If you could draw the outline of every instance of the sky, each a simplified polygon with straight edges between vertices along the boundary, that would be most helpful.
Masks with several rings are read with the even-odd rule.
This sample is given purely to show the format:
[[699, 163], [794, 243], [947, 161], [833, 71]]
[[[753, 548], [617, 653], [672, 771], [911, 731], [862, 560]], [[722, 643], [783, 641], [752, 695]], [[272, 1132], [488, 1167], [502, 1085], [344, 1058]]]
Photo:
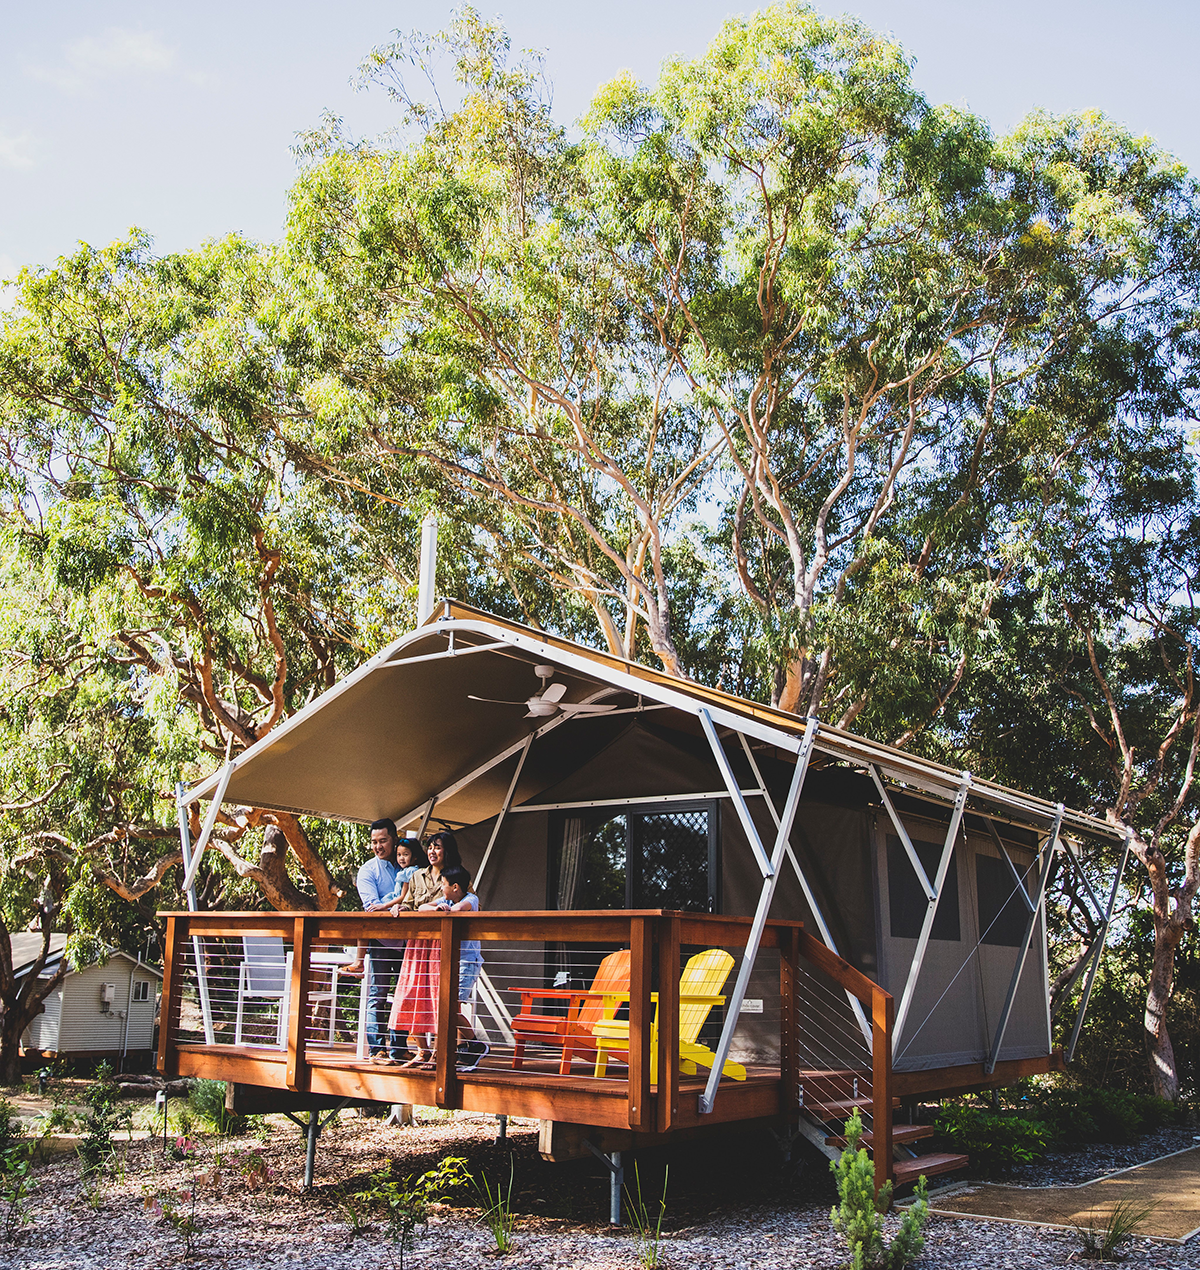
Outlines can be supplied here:
[[[290, 149], [298, 132], [316, 125], [325, 109], [342, 116], [354, 135], [374, 136], [394, 121], [393, 109], [382, 92], [354, 92], [351, 82], [361, 57], [395, 31], [439, 30], [455, 7], [439, 0], [344, 0], [336, 5], [308, 0], [207, 0], [185, 4], [172, 0], [0, 0], [0, 280], [24, 265], [48, 265], [82, 240], [99, 247], [139, 225], [162, 251], [184, 249], [235, 229], [261, 241], [279, 237], [296, 166]], [[825, 13], [849, 12], [897, 38], [915, 59], [914, 82], [932, 101], [970, 107], [1002, 134], [1037, 106], [1059, 113], [1097, 107], [1139, 133], [1148, 134], [1194, 169], [1200, 171], [1200, 80], [1193, 68], [1200, 37], [1200, 5], [1193, 1], [962, 0], [835, 0], [817, 5]], [[515, 47], [544, 49], [557, 119], [566, 124], [581, 115], [597, 86], [625, 68], [650, 83], [666, 56], [699, 56], [726, 16], [754, 8], [709, 0], [612, 0], [582, 5], [565, 0], [508, 0], [504, 7], [478, 3], [483, 15], [503, 18]]]

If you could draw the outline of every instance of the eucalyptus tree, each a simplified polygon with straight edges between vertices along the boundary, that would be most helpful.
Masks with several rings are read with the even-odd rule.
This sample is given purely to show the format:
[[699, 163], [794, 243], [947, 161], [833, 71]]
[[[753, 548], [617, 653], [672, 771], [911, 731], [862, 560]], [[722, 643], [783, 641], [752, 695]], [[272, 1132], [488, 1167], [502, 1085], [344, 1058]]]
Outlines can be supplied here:
[[[335, 483], [375, 494], [394, 464], [417, 463], [480, 531], [502, 546], [516, 567], [587, 604], [599, 635], [613, 652], [633, 657], [643, 631], [655, 656], [673, 673], [683, 673], [671, 628], [668, 548], [672, 531], [694, 505], [719, 447], [679, 370], [675, 347], [685, 335], [678, 312], [649, 310], [637, 285], [594, 232], [590, 159], [550, 118], [535, 60], [509, 66], [507, 37], [468, 8], [442, 38], [401, 40], [372, 54], [364, 76], [390, 85], [410, 133], [399, 149], [351, 143], [334, 128], [310, 144], [310, 164], [295, 188], [289, 232], [289, 263], [302, 335], [282, 342], [302, 377], [309, 418], [298, 422], [291, 437]], [[464, 99], [453, 109], [423, 103], [410, 93], [402, 72], [440, 52], [450, 53]], [[715, 237], [707, 257], [694, 256], [691, 285], [700, 290], [719, 253]]]
[[[3, 848], [9, 868], [47, 877], [82, 905], [97, 886], [136, 905], [169, 877], [180, 860], [172, 783], [206, 774], [220, 756], [252, 744], [394, 632], [408, 605], [407, 586], [380, 566], [378, 555], [289, 460], [272, 422], [290, 401], [276, 373], [276, 354], [253, 319], [263, 289], [261, 253], [236, 238], [161, 260], [137, 237], [102, 250], [83, 248], [51, 269], [23, 273], [0, 337], [0, 430], [5, 456], [3, 525], [6, 784]], [[260, 895], [278, 907], [335, 907], [342, 892], [318, 848], [295, 817], [245, 807], [223, 815], [213, 840], [245, 898]], [[282, 829], [308, 894], [287, 861], [267, 843], [255, 859], [247, 850], [267, 822]], [[121, 922], [93, 911], [99, 926], [119, 934]], [[216, 870], [207, 881], [214, 903], [224, 882]]]

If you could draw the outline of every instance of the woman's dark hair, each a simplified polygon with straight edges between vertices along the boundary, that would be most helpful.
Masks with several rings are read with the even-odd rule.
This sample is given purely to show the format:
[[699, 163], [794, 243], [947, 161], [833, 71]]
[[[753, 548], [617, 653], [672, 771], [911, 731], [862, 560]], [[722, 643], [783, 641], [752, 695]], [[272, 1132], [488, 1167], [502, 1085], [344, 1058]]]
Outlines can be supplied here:
[[428, 867], [429, 862], [419, 838], [413, 837], [411, 838], [400, 838], [396, 845], [397, 861], [399, 848], [403, 846], [410, 852], [411, 857], [410, 864], [422, 868]]
[[432, 835], [428, 840], [426, 850], [436, 842], [440, 842], [443, 850], [443, 859], [441, 870], [443, 875], [448, 867], [461, 867], [462, 861], [455, 835], [451, 831], [443, 830]]
[[469, 872], [459, 864], [442, 869], [441, 879], [452, 886], [456, 885], [460, 886], [465, 895], [469, 890], [471, 878]]

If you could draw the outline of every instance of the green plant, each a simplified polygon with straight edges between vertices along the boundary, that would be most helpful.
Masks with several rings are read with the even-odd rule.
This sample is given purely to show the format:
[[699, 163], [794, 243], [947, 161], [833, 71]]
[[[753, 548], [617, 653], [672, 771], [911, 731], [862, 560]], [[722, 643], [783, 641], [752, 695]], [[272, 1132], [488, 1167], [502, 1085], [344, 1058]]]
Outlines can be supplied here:
[[861, 1115], [856, 1108], [844, 1127], [847, 1144], [839, 1159], [829, 1165], [836, 1178], [839, 1204], [831, 1210], [831, 1219], [835, 1229], [846, 1239], [850, 1254], [849, 1270], [898, 1270], [917, 1257], [925, 1244], [921, 1230], [928, 1216], [926, 1180], [922, 1175], [915, 1190], [915, 1201], [902, 1217], [900, 1231], [890, 1244], [884, 1243], [882, 1214], [890, 1206], [892, 1189], [890, 1180], [875, 1193], [874, 1168], [867, 1151], [859, 1145], [863, 1134]]
[[1054, 1138], [1053, 1128], [1041, 1122], [1016, 1113], [995, 1113], [960, 1104], [950, 1104], [941, 1108], [935, 1119], [935, 1127], [957, 1150], [969, 1155], [972, 1169], [983, 1176], [995, 1176], [1010, 1171], [1014, 1166], [1031, 1162], [1042, 1157]]
[[243, 1132], [246, 1125], [246, 1118], [231, 1112], [226, 1108], [226, 1081], [198, 1079], [193, 1082], [188, 1094], [187, 1105], [194, 1119], [210, 1127], [212, 1131], [223, 1135]]
[[627, 1211], [635, 1232], [639, 1260], [642, 1266], [652, 1270], [660, 1265], [661, 1249], [661, 1230], [666, 1208], [666, 1196], [669, 1172], [669, 1168], [665, 1169], [662, 1195], [657, 1202], [657, 1213], [652, 1217], [643, 1196], [638, 1167], [636, 1161], [634, 1166], [635, 1194], [625, 1188]]
[[355, 1194], [354, 1201], [380, 1210], [386, 1222], [388, 1238], [393, 1248], [393, 1260], [399, 1270], [403, 1270], [405, 1253], [416, 1229], [426, 1223], [429, 1204], [442, 1192], [469, 1183], [471, 1179], [465, 1160], [459, 1157], [447, 1157], [435, 1168], [414, 1179], [411, 1175], [401, 1178], [392, 1171], [393, 1162], [386, 1168], [371, 1175], [371, 1186]]
[[77, 1149], [85, 1179], [94, 1183], [109, 1167], [113, 1155], [112, 1134], [124, 1124], [131, 1124], [131, 1113], [118, 1107], [120, 1090], [114, 1079], [111, 1066], [106, 1061], [97, 1068], [96, 1079], [85, 1092], [84, 1099], [90, 1109], [85, 1125], [84, 1137]]
[[196, 1188], [194, 1184], [179, 1188], [169, 1187], [143, 1190], [143, 1208], [162, 1223], [175, 1230], [182, 1240], [184, 1260], [190, 1260], [196, 1236], [199, 1232], [200, 1226], [196, 1219]]
[[1132, 1238], [1152, 1213], [1152, 1206], [1139, 1207], [1130, 1201], [1119, 1201], [1105, 1219], [1100, 1221], [1095, 1213], [1090, 1214], [1087, 1226], [1073, 1225], [1081, 1244], [1081, 1255], [1087, 1259], [1109, 1261], [1118, 1259], [1118, 1249]]
[[3, 1145], [0, 1149], [0, 1204], [4, 1205], [0, 1224], [5, 1242], [14, 1243], [19, 1231], [29, 1220], [27, 1201], [35, 1186], [32, 1176], [32, 1163], [36, 1142], [32, 1140], [21, 1140], [12, 1134], [5, 1108], [0, 1108], [0, 1118], [5, 1136]]
[[497, 1180], [494, 1194], [486, 1176], [481, 1177], [476, 1186], [485, 1201], [482, 1218], [492, 1234], [497, 1252], [503, 1254], [510, 1252], [514, 1246], [513, 1235], [515, 1220], [511, 1206], [511, 1195], [513, 1180], [513, 1166], [510, 1161], [510, 1177], [507, 1190], [502, 1190], [501, 1185]]

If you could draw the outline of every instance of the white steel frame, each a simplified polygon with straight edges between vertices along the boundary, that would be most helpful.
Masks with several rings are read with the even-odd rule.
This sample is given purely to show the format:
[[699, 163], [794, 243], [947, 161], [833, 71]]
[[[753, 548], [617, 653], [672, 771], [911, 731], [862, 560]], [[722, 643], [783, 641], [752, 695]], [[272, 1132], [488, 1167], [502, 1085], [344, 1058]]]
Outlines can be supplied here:
[[[703, 729], [763, 879], [762, 890], [722, 1032], [717, 1056], [699, 1107], [710, 1113], [784, 857], [790, 860], [827, 948], [838, 951], [789, 839], [811, 755], [818, 751], [869, 772], [929, 902], [897, 1013], [893, 1035], [894, 1052], [902, 1036], [969, 795], [1020, 816], [1023, 824], [1052, 823], [1055, 842], [1065, 825], [1095, 837], [1112, 838], [1117, 834], [1102, 821], [951, 769], [807, 719], [799, 736], [784, 715], [774, 724], [654, 679], [645, 678], [568, 648], [545, 642], [534, 633], [499, 627], [483, 619], [446, 617], [396, 640], [315, 701], [190, 791], [178, 789], [182, 837], [187, 826], [183, 807], [199, 798], [214, 795], [208, 818], [213, 821], [232, 772], [305, 720], [310, 710], [320, 709], [367, 675], [394, 667], [491, 651], [554, 664], [601, 685], [586, 702], [620, 691], [655, 703], [650, 709], [673, 708], [697, 719]], [[884, 777], [924, 792], [953, 809], [936, 877], [930, 882], [884, 785]], [[576, 716], [563, 712], [395, 820], [405, 827], [420, 813], [426, 825], [434, 807], [517, 753], [521, 754], [477, 876], [483, 873], [507, 813], [547, 808], [510, 806], [524, 762], [534, 741]], [[750, 749], [750, 739], [796, 755], [796, 765], [782, 816], [775, 808]], [[738, 736], [759, 785], [755, 790], [741, 790], [717, 732], [718, 726]], [[746, 804], [746, 796], [762, 796], [778, 829], [772, 855], [768, 856]], [[405, 646], [435, 636], [447, 638], [446, 650], [404, 658]], [[481, 995], [497, 1022], [506, 1010], [489, 983]], [[1044, 894], [1045, 875], [1019, 960], [1022, 968]], [[850, 999], [869, 1047], [872, 1031], [859, 1002]], [[184, 864], [193, 880], [208, 834], [204, 834], [195, 855]], [[1085, 1011], [1102, 940], [1091, 965], [1082, 1007]], [[479, 637], [485, 642], [456, 646], [456, 636]], [[1110, 919], [1119, 875], [1107, 910]], [[997, 1053], [1002, 1030], [992, 1051]]]

